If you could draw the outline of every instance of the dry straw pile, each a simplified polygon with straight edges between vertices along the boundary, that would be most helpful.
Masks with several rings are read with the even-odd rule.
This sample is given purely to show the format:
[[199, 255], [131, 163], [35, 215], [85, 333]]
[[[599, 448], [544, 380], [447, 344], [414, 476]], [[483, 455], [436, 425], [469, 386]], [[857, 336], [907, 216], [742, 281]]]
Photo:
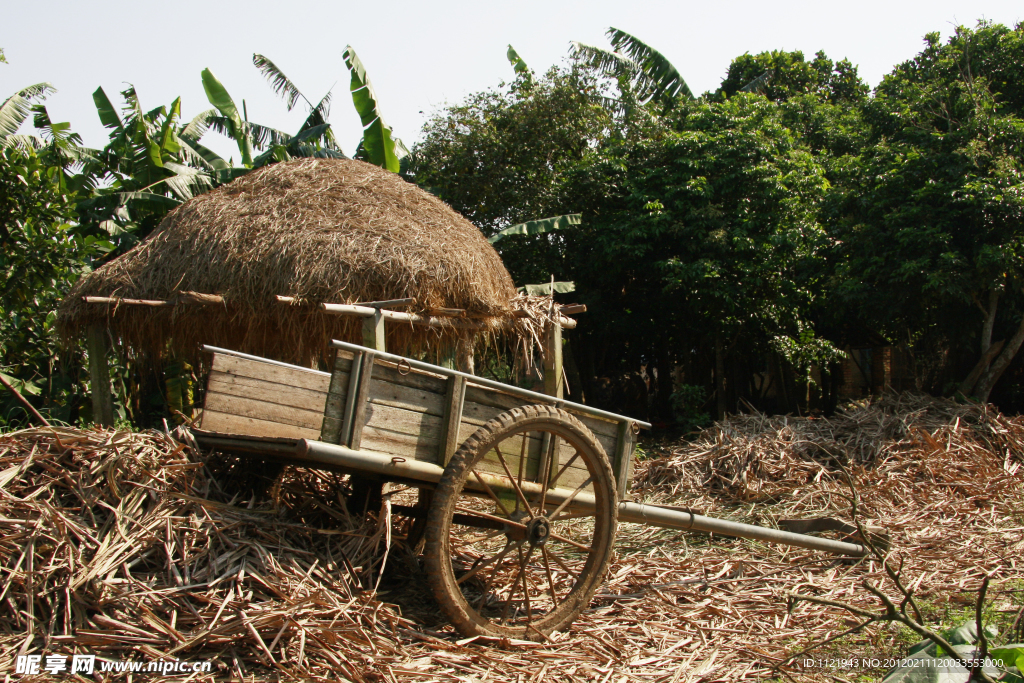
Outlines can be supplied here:
[[[771, 668], [805, 645], [852, 625], [840, 611], [803, 604], [788, 613], [786, 592], [812, 593], [871, 606], [859, 583], [870, 576], [883, 585], [877, 563], [847, 564], [816, 552], [620, 524], [617, 554], [604, 588], [571, 631], [542, 644], [460, 640], [439, 617], [387, 501], [377, 514], [352, 519], [339, 495], [345, 485], [334, 475], [289, 469], [263, 497], [252, 494], [246, 472], [222, 456], [201, 456], [186, 446], [188, 434], [37, 429], [0, 436], [0, 668], [8, 672], [17, 653], [89, 652], [109, 659], [216, 659], [215, 680], [487, 681], [736, 681], [778, 676]], [[848, 509], [835, 460], [846, 460], [854, 469], [868, 523], [886, 527], [920, 600], [937, 616], [969, 606], [982, 573], [994, 571], [997, 610], [1020, 609], [1023, 492], [1024, 418], [1007, 418], [990, 409], [916, 397], [889, 397], [873, 405], [849, 410], [832, 420], [737, 416], [709, 430], [692, 442], [656, 446], [638, 471], [635, 496], [768, 525], [778, 517], [843, 516]], [[882, 658], [900, 653], [899, 633], [876, 626], [824, 654]], [[792, 680], [852, 680], [871, 671], [785, 666]]]
[[[275, 295], [293, 296], [309, 302], [352, 303], [415, 297], [419, 313], [442, 307], [467, 310], [467, 316], [498, 326], [512, 314], [515, 288], [497, 253], [475, 226], [431, 194], [376, 166], [354, 160], [304, 159], [264, 167], [174, 209], [147, 241], [80, 280], [60, 309], [58, 323], [64, 337], [80, 337], [88, 324], [106, 325], [134, 354], [161, 353], [170, 339], [176, 351], [192, 356], [200, 343], [214, 344], [304, 365], [323, 355], [331, 338], [357, 341], [361, 323], [358, 318], [329, 316], [309, 307], [281, 305]], [[83, 295], [170, 301], [183, 292], [223, 295], [223, 305], [182, 304], [165, 308], [123, 305], [116, 308], [82, 302]], [[456, 335], [453, 330], [389, 325], [389, 348], [398, 350], [449, 343]]]

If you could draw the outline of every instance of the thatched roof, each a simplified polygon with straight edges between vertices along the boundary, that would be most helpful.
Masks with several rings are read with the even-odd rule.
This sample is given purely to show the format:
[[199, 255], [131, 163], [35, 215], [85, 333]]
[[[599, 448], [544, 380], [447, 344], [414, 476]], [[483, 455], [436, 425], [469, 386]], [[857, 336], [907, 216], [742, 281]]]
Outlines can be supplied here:
[[[86, 325], [103, 324], [135, 355], [162, 355], [168, 348], [193, 358], [199, 343], [219, 345], [292, 362], [307, 363], [325, 354], [329, 338], [359, 341], [361, 321], [357, 318], [327, 315], [309, 307], [282, 305], [275, 295], [294, 296], [309, 302], [349, 303], [415, 297], [419, 312], [441, 307], [465, 309], [468, 315], [499, 326], [511, 313], [516, 289], [498, 254], [475, 226], [434, 196], [384, 170], [356, 160], [302, 159], [262, 168], [187, 202], [170, 213], [151, 236], [127, 253], [80, 279], [60, 308], [58, 326], [65, 338], [80, 336]], [[387, 345], [397, 351], [445, 345], [455, 339], [456, 331], [389, 324]], [[83, 295], [169, 301], [184, 291], [223, 295], [223, 305], [180, 305], [164, 308], [125, 305], [109, 306], [85, 303]]]

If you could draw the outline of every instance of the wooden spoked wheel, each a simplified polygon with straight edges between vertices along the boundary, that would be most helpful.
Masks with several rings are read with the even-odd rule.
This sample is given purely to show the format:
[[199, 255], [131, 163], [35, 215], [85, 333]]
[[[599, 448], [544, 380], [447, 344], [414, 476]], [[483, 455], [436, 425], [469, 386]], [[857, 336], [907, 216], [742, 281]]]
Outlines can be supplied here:
[[612, 552], [617, 520], [617, 505], [613, 475], [605, 452], [590, 430], [571, 414], [551, 406], [526, 406], [505, 412], [478, 429], [454, 455], [434, 493], [426, 529], [425, 560], [428, 578], [439, 604], [459, 632], [467, 636], [479, 635], [537, 640], [568, 626], [584, 609], [603, 580]]

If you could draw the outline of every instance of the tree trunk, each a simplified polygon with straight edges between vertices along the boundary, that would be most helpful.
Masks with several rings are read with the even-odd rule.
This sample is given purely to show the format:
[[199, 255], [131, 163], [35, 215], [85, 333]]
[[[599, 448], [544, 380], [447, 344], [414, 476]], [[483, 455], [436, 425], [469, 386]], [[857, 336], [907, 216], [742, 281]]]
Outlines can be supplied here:
[[716, 419], [720, 420], [724, 419], [726, 410], [726, 400], [724, 382], [724, 351], [722, 347], [721, 339], [720, 335], [716, 333], [714, 345], [715, 355], [715, 362], [714, 381], [716, 397]]
[[[958, 392], [965, 396], [972, 395], [976, 385], [984, 372], [988, 369], [992, 361], [1000, 351], [992, 345], [992, 337], [998, 303], [999, 291], [994, 287], [989, 294], [989, 304], [987, 309], [982, 308], [985, 317], [980, 342], [980, 349], [981, 357], [979, 361], [958, 388]], [[975, 299], [980, 309], [980, 303]]]
[[970, 395], [984, 372], [988, 369], [992, 361], [1001, 351], [1005, 344], [1005, 340], [1001, 340], [993, 344], [991, 344], [983, 354], [981, 358], [958, 389], [958, 393], [966, 396]]
[[990, 348], [995, 320], [999, 294], [998, 290], [994, 288], [990, 291], [989, 300], [989, 304], [984, 322], [981, 340], [981, 354], [986, 354]]
[[974, 389], [973, 396], [980, 401], [987, 402], [990, 393], [995, 384], [1011, 362], [1024, 341], [1024, 316], [1021, 322], [1012, 338], [1008, 341], [999, 355], [982, 376]]
[[831, 363], [829, 367], [829, 396], [828, 401], [824, 408], [825, 415], [829, 417], [834, 416], [839, 400], [839, 393], [844, 379], [842, 365], [841, 363]]
[[578, 344], [577, 339], [579, 335], [571, 335], [571, 338], [567, 339], [563, 346], [563, 367], [568, 386], [568, 393], [567, 398], [572, 401], [578, 403], [585, 403], [585, 395], [582, 386], [580, 373], [575, 358], [575, 349]]
[[109, 349], [107, 331], [99, 325], [91, 325], [87, 331], [87, 340], [89, 356], [90, 378], [90, 384], [93, 406], [93, 421], [101, 426], [110, 427], [114, 425], [113, 404], [108, 362], [107, 358]]

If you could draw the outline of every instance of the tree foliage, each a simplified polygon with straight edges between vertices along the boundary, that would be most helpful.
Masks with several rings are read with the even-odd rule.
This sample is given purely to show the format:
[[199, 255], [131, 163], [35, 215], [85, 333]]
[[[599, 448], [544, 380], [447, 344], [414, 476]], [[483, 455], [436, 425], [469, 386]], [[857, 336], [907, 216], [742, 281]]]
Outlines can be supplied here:
[[[61, 168], [47, 165], [46, 158], [35, 152], [0, 148], [0, 369], [23, 394], [36, 397], [41, 407], [53, 417], [69, 421], [85, 393], [80, 354], [62, 352], [58, 346], [53, 328], [60, 299], [89, 265], [113, 248], [112, 244], [76, 230], [74, 203], [75, 195], [60, 186]], [[5, 393], [0, 400], [0, 425], [24, 419], [22, 407]]]
[[[1021, 317], [1024, 281], [1024, 180], [1021, 155], [1024, 150], [1023, 92], [1018, 82], [1024, 50], [1024, 32], [982, 22], [975, 30], [960, 27], [945, 45], [936, 33], [926, 37], [926, 49], [888, 74], [865, 109], [874, 140], [853, 163], [843, 195], [843, 212], [835, 227], [844, 259], [839, 279], [848, 301], [866, 312], [881, 326], [952, 334], [954, 347], [969, 342], [983, 355], [995, 338], [1008, 340], [1004, 350], [976, 385], [961, 388], [983, 400], [1024, 341], [1024, 321]], [[975, 320], [971, 333], [962, 328], [967, 320]], [[954, 330], [942, 322], [956, 320]]]

